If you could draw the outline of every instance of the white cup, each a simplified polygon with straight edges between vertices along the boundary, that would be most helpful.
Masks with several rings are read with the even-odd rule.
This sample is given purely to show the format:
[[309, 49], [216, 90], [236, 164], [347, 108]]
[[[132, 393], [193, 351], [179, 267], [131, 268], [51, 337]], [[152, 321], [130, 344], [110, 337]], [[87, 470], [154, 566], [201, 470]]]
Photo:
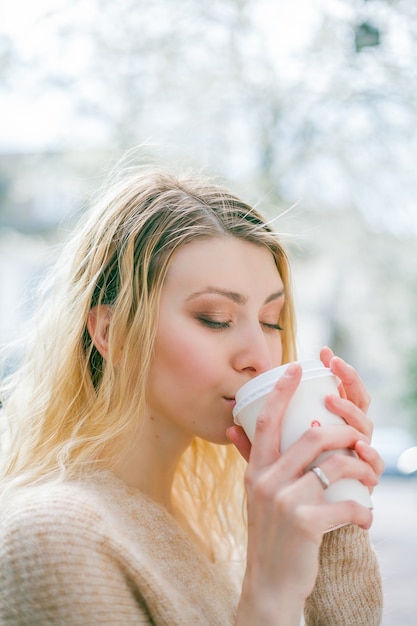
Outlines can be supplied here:
[[[282, 454], [293, 443], [309, 428], [334, 424], [338, 425], [346, 423], [343, 419], [330, 411], [325, 407], [324, 399], [327, 394], [338, 394], [338, 378], [318, 360], [298, 361], [302, 368], [302, 377], [300, 383], [289, 404], [282, 425], [280, 450]], [[251, 442], [253, 441], [257, 418], [266, 399], [277, 380], [281, 377], [288, 365], [286, 364], [263, 373], [242, 386], [236, 393], [236, 404], [233, 410], [234, 422], [242, 426]], [[324, 492], [324, 497], [327, 502], [335, 502], [343, 500], [354, 500], [367, 507], [372, 509], [372, 503], [368, 488], [358, 480], [353, 478], [343, 478], [331, 484]], [[336, 449], [322, 453], [307, 469], [318, 465], [330, 454], [335, 453]], [[349, 449], [338, 450], [338, 454], [355, 455], [354, 451]]]

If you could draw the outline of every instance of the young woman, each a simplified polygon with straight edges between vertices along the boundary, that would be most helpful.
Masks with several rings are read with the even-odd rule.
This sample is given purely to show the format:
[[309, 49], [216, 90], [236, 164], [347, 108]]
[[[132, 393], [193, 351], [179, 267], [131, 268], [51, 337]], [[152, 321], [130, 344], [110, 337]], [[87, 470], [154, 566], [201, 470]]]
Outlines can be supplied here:
[[[292, 365], [274, 389], [258, 420], [253, 447], [231, 416], [236, 392], [242, 384], [268, 369], [295, 358], [294, 323], [288, 261], [277, 235], [255, 210], [224, 189], [200, 178], [154, 171], [134, 174], [113, 185], [77, 230], [53, 273], [53, 281], [36, 322], [26, 361], [2, 391], [4, 431], [0, 476], [0, 624], [67, 625], [103, 624], [298, 626], [304, 610], [306, 625], [378, 625], [381, 618], [381, 583], [376, 558], [369, 541], [372, 511], [351, 501], [326, 505], [323, 496], [324, 483], [306, 467], [323, 451], [350, 447], [358, 453], [352, 458], [333, 453], [320, 466], [329, 482], [351, 475], [373, 489], [382, 471], [382, 461], [370, 444], [372, 426], [366, 415], [369, 398], [356, 371], [324, 347], [320, 358], [342, 380], [340, 396], [326, 398], [328, 408], [345, 419], [346, 427], [312, 429], [283, 454], [279, 455], [280, 421], [300, 379], [300, 366]], [[329, 526], [349, 522], [339, 529], [325, 533]]]

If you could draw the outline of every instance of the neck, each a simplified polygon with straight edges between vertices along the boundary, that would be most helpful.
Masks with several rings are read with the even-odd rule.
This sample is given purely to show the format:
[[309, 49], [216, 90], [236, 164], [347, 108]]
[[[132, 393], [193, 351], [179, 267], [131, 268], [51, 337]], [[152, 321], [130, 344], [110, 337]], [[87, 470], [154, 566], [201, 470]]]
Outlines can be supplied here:
[[140, 421], [136, 429], [125, 436], [118, 446], [119, 454], [113, 456], [113, 460], [110, 465], [111, 470], [128, 485], [138, 489], [163, 506], [171, 513], [173, 513], [171, 498], [172, 486], [176, 469], [183, 453], [190, 444], [191, 439], [165, 432], [161, 436], [155, 429], [154, 421], [150, 419], [145, 422]]
[[189, 519], [176, 507], [171, 498], [173, 481], [178, 464], [182, 455], [191, 443], [192, 438], [180, 434], [165, 427], [160, 436], [154, 424], [154, 420], [150, 420], [137, 427], [136, 432], [126, 436], [118, 448], [119, 452], [110, 465], [111, 470], [128, 485], [138, 489], [164, 507], [176, 521], [184, 529], [195, 544], [209, 560], [213, 560], [213, 554], [210, 546], [207, 542], [190, 523]]

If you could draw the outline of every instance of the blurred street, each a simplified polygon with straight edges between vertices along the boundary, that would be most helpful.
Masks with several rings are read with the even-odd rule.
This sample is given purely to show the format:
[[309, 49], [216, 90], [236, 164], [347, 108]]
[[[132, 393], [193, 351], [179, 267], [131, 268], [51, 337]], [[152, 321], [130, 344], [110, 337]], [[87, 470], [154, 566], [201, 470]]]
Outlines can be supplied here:
[[379, 555], [383, 579], [384, 591], [384, 614], [382, 626], [414, 626], [417, 622], [417, 478], [406, 478], [384, 477], [373, 496], [374, 510], [374, 521], [371, 531], [372, 541]]

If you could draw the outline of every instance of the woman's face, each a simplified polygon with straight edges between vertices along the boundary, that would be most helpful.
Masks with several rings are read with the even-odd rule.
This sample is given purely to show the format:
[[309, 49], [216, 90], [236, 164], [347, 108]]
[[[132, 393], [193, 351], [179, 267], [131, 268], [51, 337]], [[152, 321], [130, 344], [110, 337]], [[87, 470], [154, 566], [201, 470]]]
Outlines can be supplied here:
[[283, 284], [270, 250], [235, 238], [213, 238], [193, 242], [179, 249], [174, 255], [162, 290], [153, 361], [151, 365], [148, 392], [148, 405], [150, 418], [158, 432], [162, 428], [185, 438], [199, 437], [217, 443], [228, 443], [225, 432], [233, 422], [232, 411], [235, 395], [240, 386], [255, 376], [281, 363], [282, 353], [281, 334], [276, 322], [284, 302]]

